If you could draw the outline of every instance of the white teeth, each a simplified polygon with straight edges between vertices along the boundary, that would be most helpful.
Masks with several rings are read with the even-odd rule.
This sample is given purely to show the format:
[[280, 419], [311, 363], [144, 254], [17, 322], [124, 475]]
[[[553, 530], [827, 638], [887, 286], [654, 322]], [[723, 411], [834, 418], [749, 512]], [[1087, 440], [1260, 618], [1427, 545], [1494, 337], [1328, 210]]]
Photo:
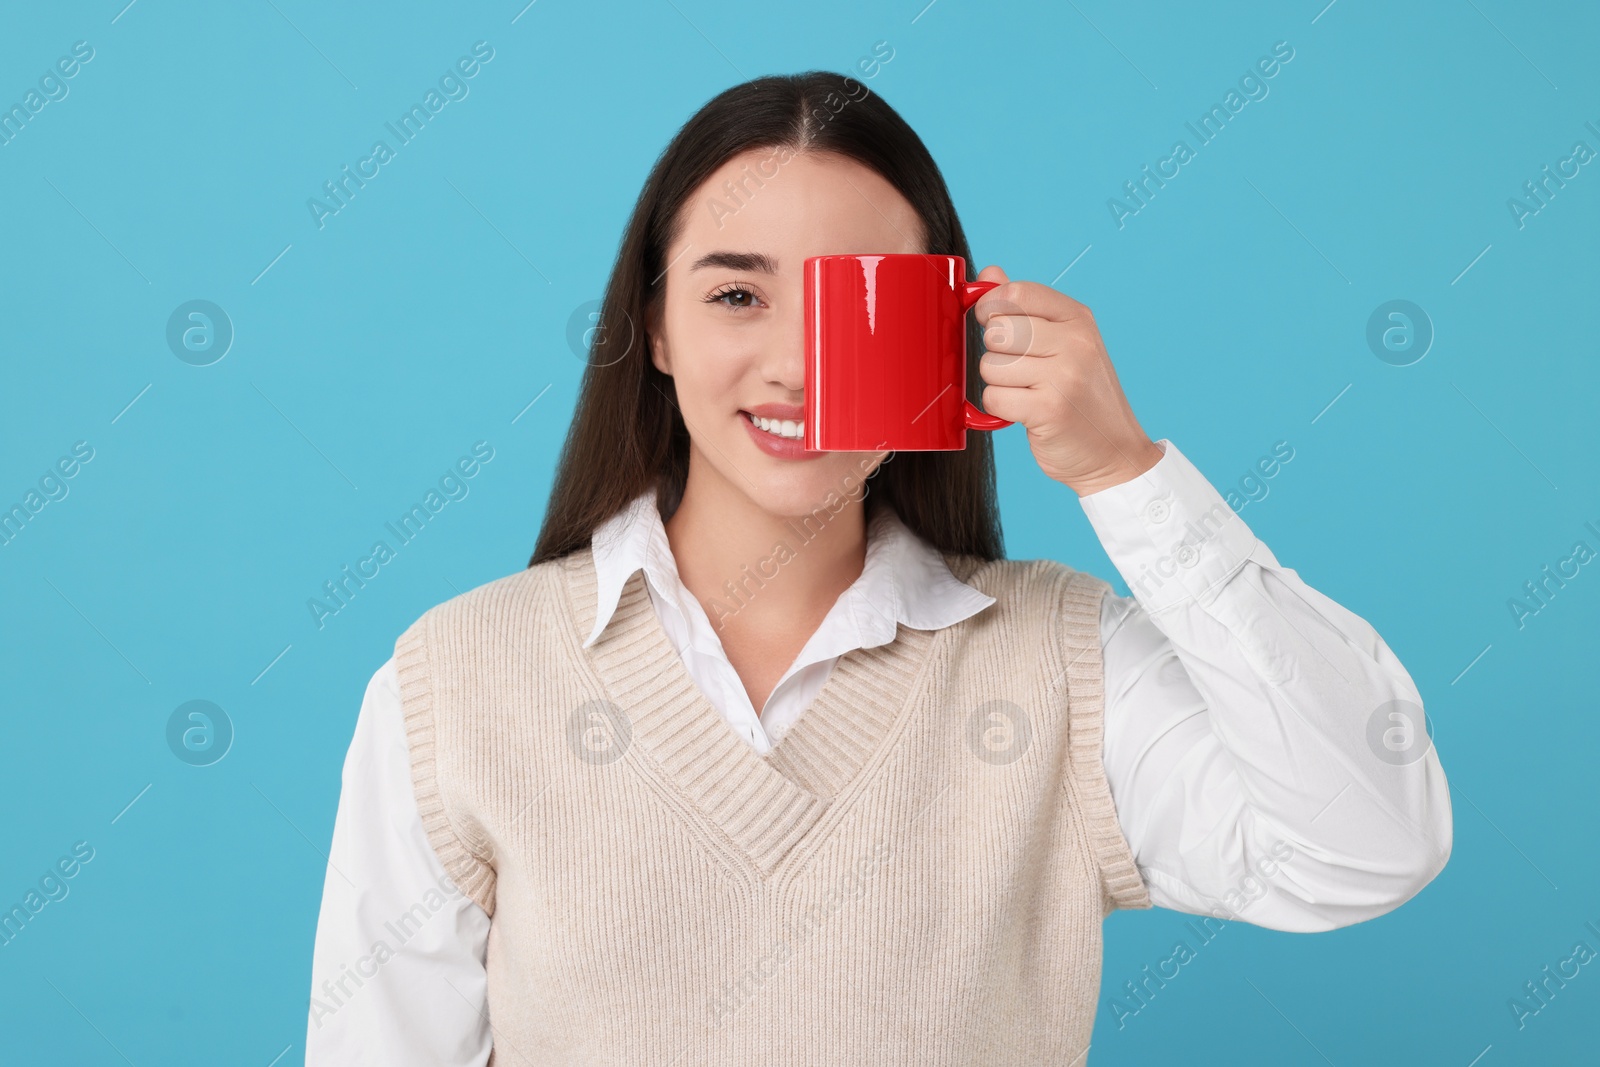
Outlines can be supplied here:
[[752, 423], [762, 430], [784, 438], [798, 440], [804, 438], [804, 422], [792, 420], [778, 420], [765, 418], [746, 414]]

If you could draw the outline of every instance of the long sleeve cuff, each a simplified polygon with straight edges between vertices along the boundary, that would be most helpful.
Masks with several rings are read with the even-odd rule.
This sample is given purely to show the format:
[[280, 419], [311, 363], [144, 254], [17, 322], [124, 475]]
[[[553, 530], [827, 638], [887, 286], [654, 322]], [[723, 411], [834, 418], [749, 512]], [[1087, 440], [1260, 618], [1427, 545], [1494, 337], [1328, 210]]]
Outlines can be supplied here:
[[1156, 442], [1165, 455], [1149, 471], [1129, 481], [1079, 498], [1080, 504], [1110, 558], [1141, 605], [1152, 615], [1195, 598], [1205, 605], [1213, 591], [1241, 568], [1258, 544], [1256, 537], [1207, 479], [1168, 439]]

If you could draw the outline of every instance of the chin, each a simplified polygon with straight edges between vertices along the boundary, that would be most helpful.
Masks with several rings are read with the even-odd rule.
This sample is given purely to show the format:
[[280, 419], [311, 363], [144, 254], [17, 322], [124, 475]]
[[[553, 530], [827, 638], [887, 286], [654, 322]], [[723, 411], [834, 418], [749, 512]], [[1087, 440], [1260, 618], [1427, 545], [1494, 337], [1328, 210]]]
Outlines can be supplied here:
[[841, 455], [809, 464], [805, 470], [771, 472], [758, 488], [744, 487], [754, 502], [770, 514], [797, 520], [815, 517], [818, 521], [840, 514], [863, 500], [865, 493], [864, 479], [871, 469], [854, 454]]

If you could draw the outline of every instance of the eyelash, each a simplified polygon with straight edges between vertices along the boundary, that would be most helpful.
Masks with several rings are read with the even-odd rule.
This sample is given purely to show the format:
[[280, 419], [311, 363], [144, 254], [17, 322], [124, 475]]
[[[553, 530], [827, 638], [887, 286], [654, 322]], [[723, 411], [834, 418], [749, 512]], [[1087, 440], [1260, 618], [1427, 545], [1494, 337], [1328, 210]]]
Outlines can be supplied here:
[[[744, 293], [748, 295], [754, 300], [759, 300], [758, 296], [751, 288], [739, 283], [729, 283], [708, 294], [705, 298], [705, 303], [716, 303], [721, 302], [723, 297], [738, 293]], [[753, 310], [753, 305], [736, 305], [724, 303], [724, 307], [733, 312], [739, 312]]]

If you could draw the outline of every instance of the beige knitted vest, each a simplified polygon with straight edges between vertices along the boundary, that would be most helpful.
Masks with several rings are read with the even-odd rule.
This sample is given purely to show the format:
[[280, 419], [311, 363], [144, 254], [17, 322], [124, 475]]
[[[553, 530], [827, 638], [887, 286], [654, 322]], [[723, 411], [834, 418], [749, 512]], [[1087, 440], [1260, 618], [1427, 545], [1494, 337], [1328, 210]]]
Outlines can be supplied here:
[[396, 655], [417, 800], [428, 838], [454, 881], [492, 916], [487, 948], [487, 1002], [497, 1064], [584, 1065], [1070, 1065], [1086, 1061], [1101, 977], [1103, 918], [1116, 907], [1150, 907], [1149, 896], [1118, 824], [1103, 768], [1099, 607], [1107, 583], [1054, 562], [944, 557], [955, 576], [998, 600], [971, 618], [936, 631], [900, 627], [891, 643], [843, 655], [806, 713], [765, 758], [738, 737], [693, 683], [657, 620], [640, 570], [627, 579], [617, 611], [593, 647], [581, 648], [598, 608], [593, 555], [587, 548], [482, 586], [430, 609], [397, 640]]

